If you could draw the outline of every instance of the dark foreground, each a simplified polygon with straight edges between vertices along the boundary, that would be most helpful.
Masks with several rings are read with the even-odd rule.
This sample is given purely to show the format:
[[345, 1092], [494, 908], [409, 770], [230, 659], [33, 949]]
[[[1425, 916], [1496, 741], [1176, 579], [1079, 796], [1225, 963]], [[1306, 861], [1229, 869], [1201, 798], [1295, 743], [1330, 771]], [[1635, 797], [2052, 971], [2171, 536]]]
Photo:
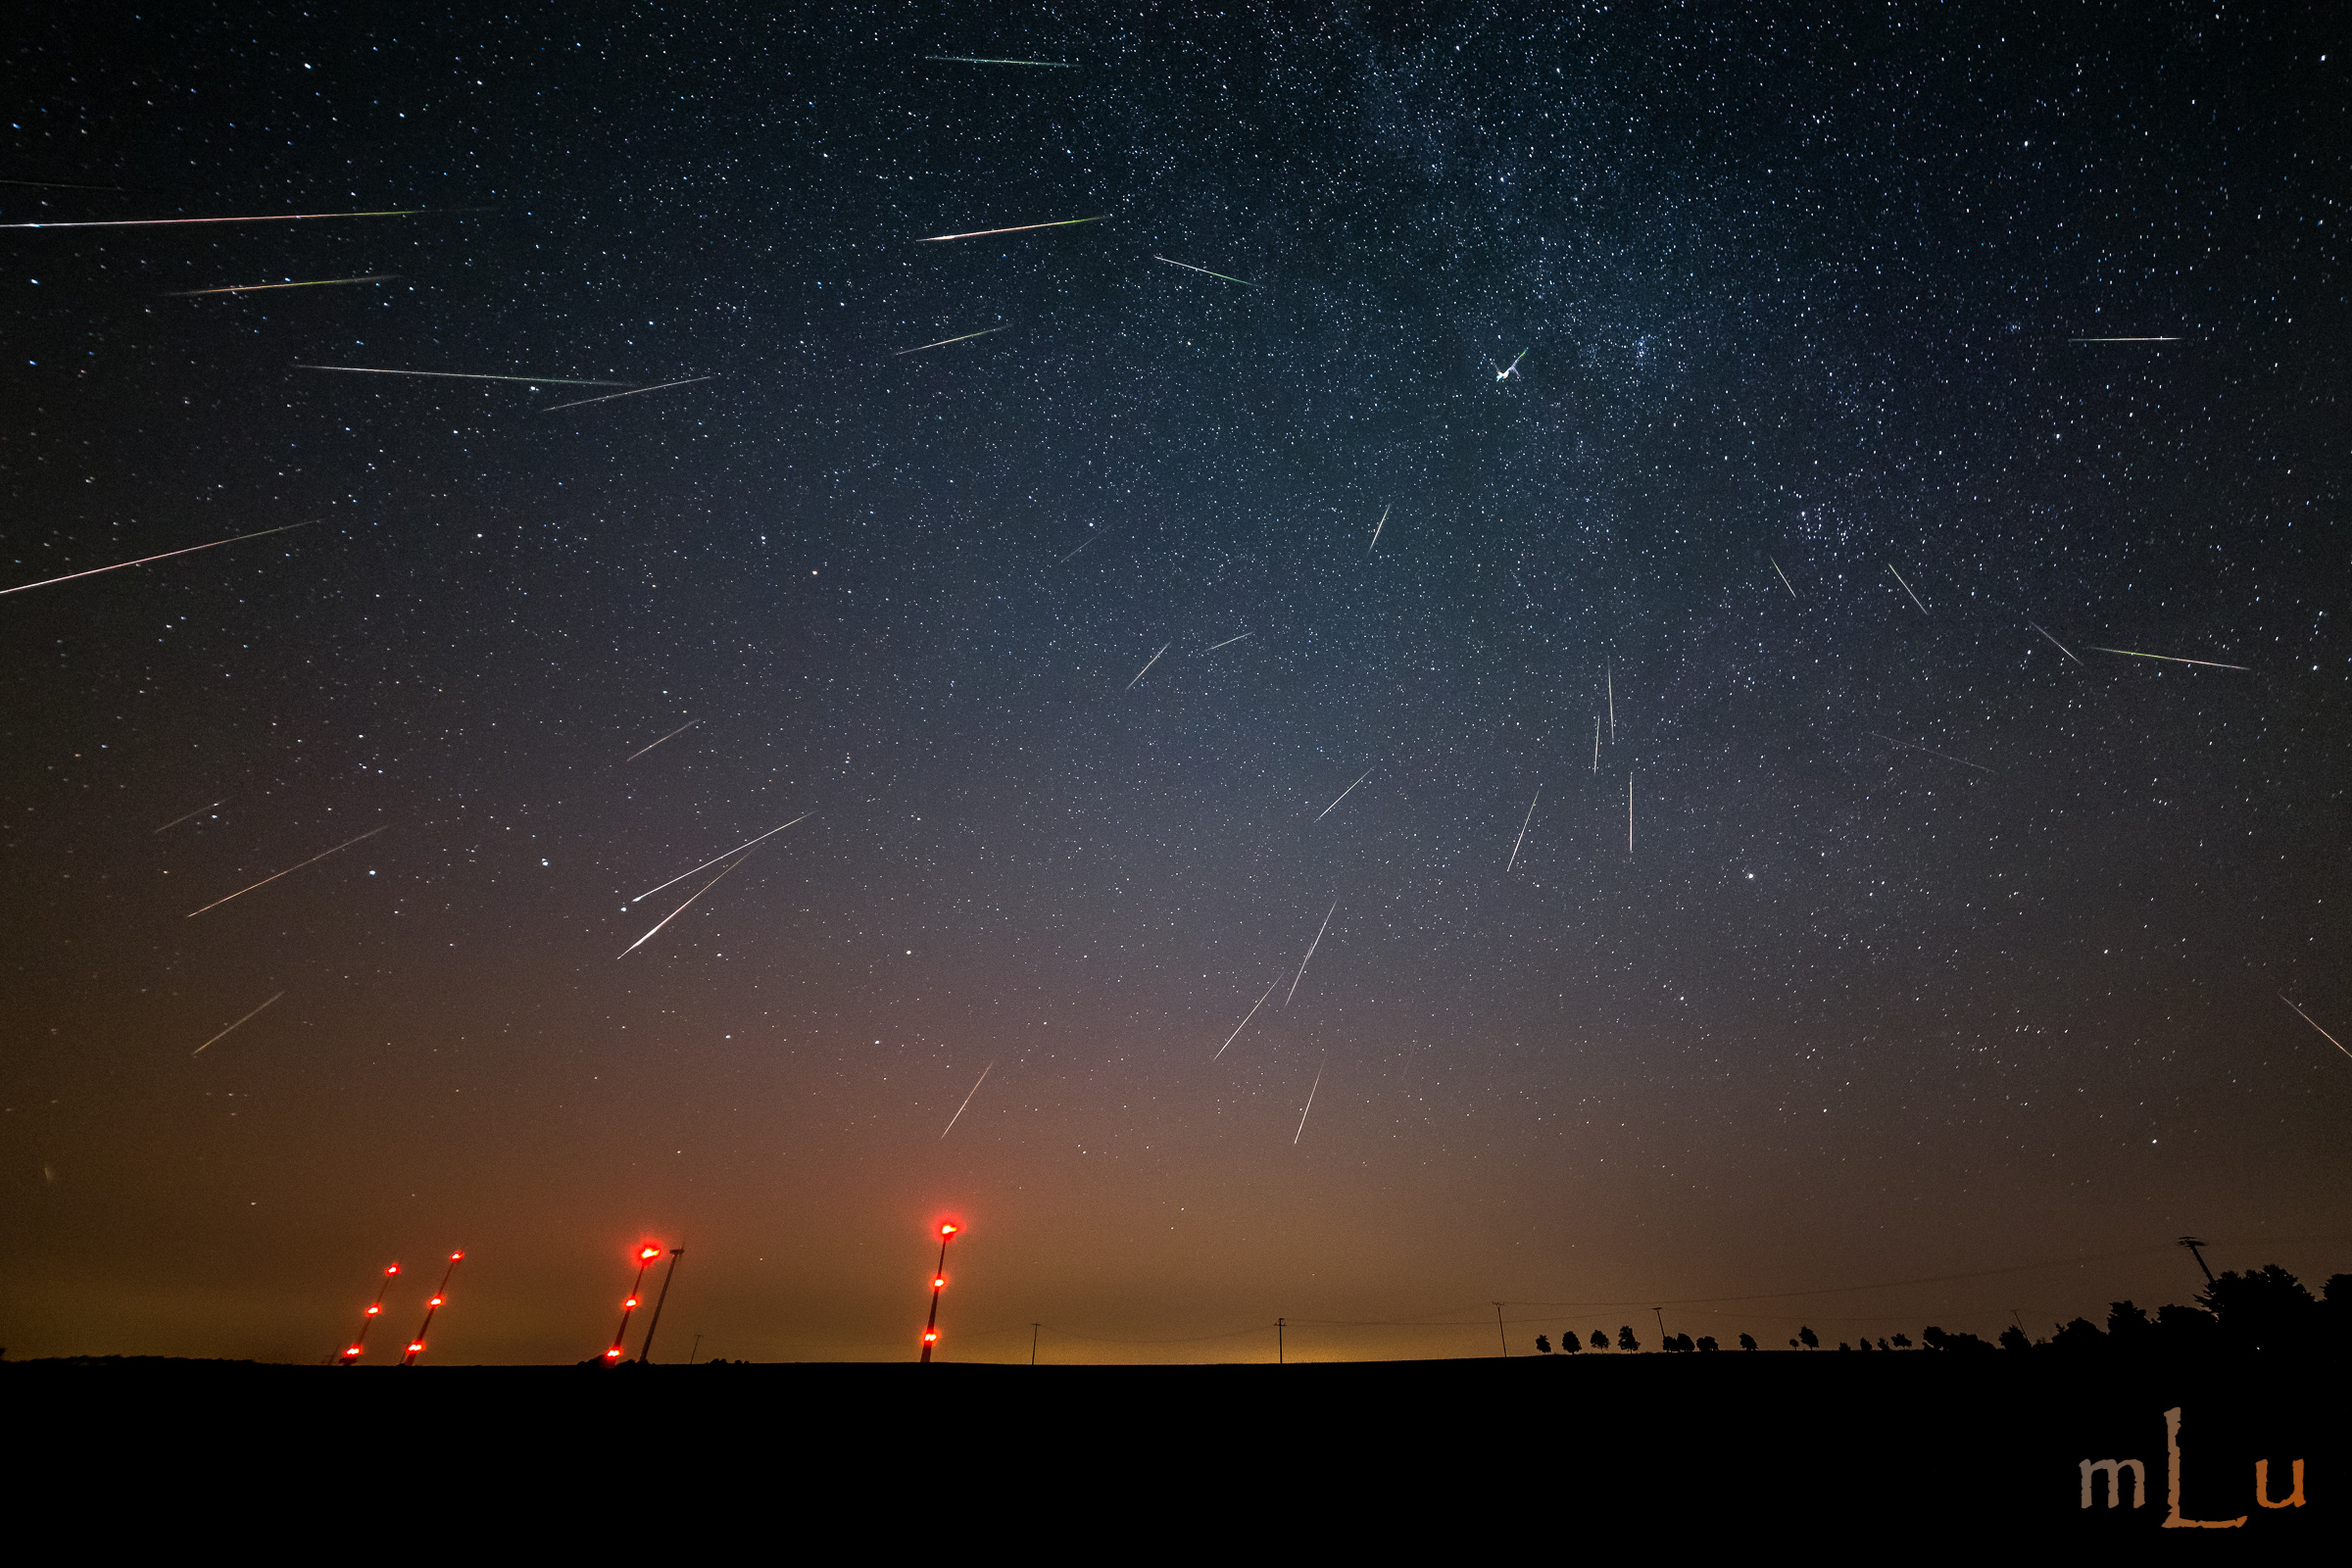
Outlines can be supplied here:
[[[340, 1369], [178, 1361], [57, 1362], [0, 1365], [16, 1493], [122, 1544], [227, 1526], [263, 1555], [332, 1556], [363, 1535], [422, 1547], [445, 1522], [475, 1547], [608, 1544], [635, 1554], [682, 1530], [698, 1551], [748, 1534], [857, 1556], [1011, 1547], [1115, 1558], [1194, 1546], [1253, 1555], [1338, 1545], [1456, 1550], [1542, 1540], [1558, 1548], [1746, 1543], [1934, 1548], [1960, 1540], [2097, 1550], [2160, 1537], [2262, 1554], [2352, 1540], [2352, 1447], [2343, 1418], [2344, 1365], [2251, 1356], [2189, 1364], [2009, 1354], [1801, 1355], [1783, 1352], [1317, 1365], [1099, 1368], [878, 1365]], [[2144, 1468], [2145, 1502], [2109, 1508], [2105, 1469], [2082, 1507], [2082, 1461], [2135, 1460]], [[2265, 1508], [2256, 1497], [2256, 1460], [2268, 1461], [2270, 1501], [2287, 1502], [2302, 1459], [2304, 1505]], [[2166, 1521], [2242, 1519], [2233, 1530], [2166, 1528]]]

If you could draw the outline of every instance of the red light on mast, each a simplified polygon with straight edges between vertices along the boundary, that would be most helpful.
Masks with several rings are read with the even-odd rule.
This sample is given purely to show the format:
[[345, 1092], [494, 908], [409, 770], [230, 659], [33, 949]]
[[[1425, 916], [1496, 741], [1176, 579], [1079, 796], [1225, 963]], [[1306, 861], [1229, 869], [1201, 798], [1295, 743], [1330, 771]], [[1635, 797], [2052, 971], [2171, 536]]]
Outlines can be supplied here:
[[649, 1245], [641, 1248], [636, 1255], [642, 1262], [649, 1262], [661, 1256], [660, 1248], [655, 1245]]
[[958, 1227], [954, 1224], [950, 1223], [941, 1225], [940, 1235], [945, 1236], [951, 1236], [957, 1233]]

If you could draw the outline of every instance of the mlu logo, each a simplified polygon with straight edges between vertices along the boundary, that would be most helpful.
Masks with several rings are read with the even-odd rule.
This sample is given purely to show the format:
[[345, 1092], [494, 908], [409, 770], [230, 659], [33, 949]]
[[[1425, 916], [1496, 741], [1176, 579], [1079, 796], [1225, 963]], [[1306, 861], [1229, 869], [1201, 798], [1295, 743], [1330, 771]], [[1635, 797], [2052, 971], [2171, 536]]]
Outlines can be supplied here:
[[[2181, 1512], [2181, 1408], [2175, 1407], [2165, 1412], [2168, 1453], [2168, 1509], [2163, 1528], [2225, 1529], [2242, 1527], [2249, 1516], [2210, 1520], [2186, 1518]], [[2082, 1460], [2081, 1465], [2081, 1507], [2087, 1510], [2094, 1504], [2094, 1477], [2104, 1475], [2107, 1507], [2119, 1506], [2126, 1473], [2132, 1480], [2132, 1506], [2136, 1509], [2145, 1503], [2145, 1468], [2138, 1459]], [[2272, 1499], [2267, 1458], [2254, 1461], [2254, 1498], [2263, 1509], [2280, 1509], [2304, 1506], [2305, 1461], [2299, 1457], [2291, 1461], [2291, 1491], [2283, 1500]]]

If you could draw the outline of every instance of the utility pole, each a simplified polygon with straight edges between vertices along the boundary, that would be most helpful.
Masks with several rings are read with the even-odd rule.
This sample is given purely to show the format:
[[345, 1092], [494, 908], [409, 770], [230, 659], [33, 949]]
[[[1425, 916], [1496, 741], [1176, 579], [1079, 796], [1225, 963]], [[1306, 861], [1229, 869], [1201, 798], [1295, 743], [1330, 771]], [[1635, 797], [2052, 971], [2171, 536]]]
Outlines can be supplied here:
[[1042, 1327], [1041, 1323], [1033, 1321], [1033, 1333], [1032, 1353], [1030, 1365], [1034, 1366], [1037, 1361], [1038, 1338]]
[[675, 1270], [683, 1252], [683, 1247], [671, 1250], [669, 1266], [665, 1272], [664, 1282], [657, 1300], [656, 1309], [641, 1347], [639, 1364], [651, 1364], [650, 1352], [667, 1292], [674, 1280]]
[[1498, 1301], [1494, 1301], [1497, 1317], [1498, 1339], [1501, 1345], [1501, 1353], [1504, 1358], [1508, 1358], [1507, 1336], [1504, 1332], [1502, 1310], [1505, 1303]]
[[1666, 1334], [1663, 1328], [1662, 1308], [1653, 1305], [1653, 1314], [1657, 1319], [1661, 1349], [1668, 1348], [1666, 1343]]
[[1278, 1344], [1278, 1365], [1285, 1364], [1284, 1337], [1284, 1331], [1287, 1319], [1283, 1317], [1278, 1317], [1277, 1322]]
[[696, 1359], [699, 1354], [699, 1346], [701, 1338], [706, 1336], [697, 1333], [690, 1350], [689, 1365], [695, 1364]]
[[2203, 1258], [2200, 1249], [2207, 1244], [2203, 1240], [2190, 1236], [2183, 1236], [2178, 1240], [2178, 1244], [2190, 1250], [2208, 1281], [2209, 1286], [2217, 1283], [2210, 1269]]

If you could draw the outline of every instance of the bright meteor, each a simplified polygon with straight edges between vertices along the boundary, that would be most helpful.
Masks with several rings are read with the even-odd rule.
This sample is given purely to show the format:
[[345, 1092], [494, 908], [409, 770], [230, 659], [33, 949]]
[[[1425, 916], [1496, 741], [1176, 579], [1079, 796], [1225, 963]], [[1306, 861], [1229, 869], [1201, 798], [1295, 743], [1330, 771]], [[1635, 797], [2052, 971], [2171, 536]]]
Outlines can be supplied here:
[[593, 385], [623, 386], [627, 383], [612, 380], [506, 375], [318, 365], [297, 363], [294, 368], [356, 373], [374, 373], [416, 377], [478, 379], [540, 385]]
[[2103, 647], [2096, 645], [2087, 645], [2095, 650], [2125, 656], [2209, 667], [2242, 671], [2250, 671], [2250, 667], [2213, 662]]
[[1155, 652], [1125, 689], [1131, 691], [1135, 686], [1172, 644], [1165, 643]]
[[367, 283], [395, 279], [401, 274], [369, 274], [359, 276], [252, 285], [228, 286], [197, 290], [169, 292], [163, 297], [192, 297], [217, 294], [233, 294], [277, 289]]
[[1101, 220], [1110, 215], [1097, 215], [1089, 218], [1003, 227], [986, 230], [919, 237], [918, 242], [935, 242], [1033, 230], [1060, 226], [1067, 226]]
[[1061, 69], [1080, 69], [1076, 64], [1069, 63], [978, 57], [955, 57], [927, 56], [925, 60], [956, 63], [998, 64]]
[[387, 823], [309, 858], [191, 912], [186, 918], [191, 918], [237, 898], [328, 857], [386, 830], [394, 824]]
[[997, 328], [986, 329], [899, 351], [894, 351], [893, 358], [968, 340], [998, 332], [1009, 328], [1002, 326]]
[[2280, 1000], [2296, 1011], [2300, 1016], [2332, 1045], [2352, 1057], [2352, 1049], [2347, 1048], [2331, 1034], [2316, 1023], [2304, 1009], [2280, 993]]
[[754, 846], [806, 818], [810, 812], [803, 815], [713, 858], [657, 887], [635, 897], [628, 903], [633, 904], [662, 891], [694, 874]]
[[307, 526], [318, 519], [310, 519], [303, 522], [276, 527], [105, 566], [98, 567], [0, 590], [0, 595], [24, 591], [105, 572], [138, 565], [179, 555], [205, 550], [249, 539]]
[[200, 1054], [211, 1045], [225, 1037], [262, 1012], [266, 1010], [285, 994], [282, 990], [198, 1047], [191, 1053], [192, 1056]]
[[1302, 960], [1292, 987], [1286, 995], [1285, 1008], [1295, 995], [1305, 969], [1327, 929], [1332, 914], [1336, 912], [1336, 898]]
[[603, 395], [553, 406], [538, 412], [551, 412], [666, 389], [671, 387], [694, 384], [716, 377], [713, 375], [706, 375], [671, 382], [634, 388], [622, 392]]
[[624, 957], [648, 941], [711, 887], [741, 865], [750, 856], [746, 853], [729, 864], [642, 936], [615, 958]]
[[948, 1134], [976, 1095], [989, 1072], [993, 1071], [994, 1061], [987, 1065], [964, 1102], [959, 1105], [958, 1109], [951, 1118], [950, 1122], [940, 1135], [943, 1141]]
[[1212, 1062], [1220, 1057], [1244, 1029], [1271, 993], [1272, 989], [1280, 983], [1278, 973], [1266, 990], [1252, 1006], [1212, 1058]]
[[1342, 802], [1358, 785], [1368, 776], [1373, 767], [1369, 767], [1337, 798], [1319, 813], [1315, 821], [1318, 822]]
[[419, 209], [205, 218], [69, 221], [61, 222], [20, 222], [0, 224], [0, 229], [38, 229], [96, 226], [149, 226], [182, 224], [322, 220], [378, 216], [412, 216], [428, 211]]

